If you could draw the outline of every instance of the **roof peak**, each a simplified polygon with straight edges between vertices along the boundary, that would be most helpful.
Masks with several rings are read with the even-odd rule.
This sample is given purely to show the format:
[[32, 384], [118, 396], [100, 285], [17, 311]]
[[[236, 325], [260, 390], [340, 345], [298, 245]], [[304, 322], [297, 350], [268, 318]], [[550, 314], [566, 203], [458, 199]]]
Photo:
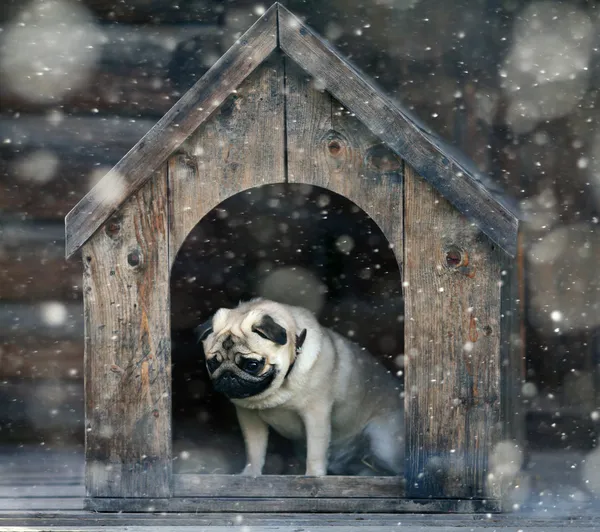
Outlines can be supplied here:
[[323, 82], [326, 90], [356, 115], [359, 120], [430, 183], [461, 212], [471, 218], [484, 233], [511, 255], [515, 255], [518, 223], [515, 212], [471, 161], [431, 132], [405, 109], [390, 98], [354, 66], [340, 56], [336, 50], [277, 1], [238, 40], [209, 70], [102, 179], [65, 217], [66, 256], [70, 257], [113, 215], [130, 196], [146, 183], [153, 173], [274, 50], [280, 49], [309, 74]]

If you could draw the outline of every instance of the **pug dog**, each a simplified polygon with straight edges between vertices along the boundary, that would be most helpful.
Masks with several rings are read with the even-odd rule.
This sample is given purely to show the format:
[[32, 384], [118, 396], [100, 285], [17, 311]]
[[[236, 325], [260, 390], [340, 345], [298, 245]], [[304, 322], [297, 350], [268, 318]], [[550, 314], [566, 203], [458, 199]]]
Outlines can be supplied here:
[[246, 449], [246, 466], [241, 474], [261, 476], [266, 457], [269, 427], [289, 439], [304, 443], [306, 451], [306, 476], [320, 476], [328, 474], [402, 474], [404, 455], [403, 403], [398, 381], [367, 352], [337, 333], [321, 326], [309, 310], [262, 299], [254, 299], [233, 309], [219, 309], [212, 318], [197, 328], [198, 339], [203, 343], [207, 368], [215, 390], [227, 396], [235, 406]]

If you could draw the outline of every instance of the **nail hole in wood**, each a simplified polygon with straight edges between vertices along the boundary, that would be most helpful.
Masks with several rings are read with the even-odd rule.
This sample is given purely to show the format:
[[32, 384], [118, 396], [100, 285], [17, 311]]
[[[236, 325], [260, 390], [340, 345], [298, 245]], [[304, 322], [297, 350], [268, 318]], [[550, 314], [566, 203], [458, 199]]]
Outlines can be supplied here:
[[453, 269], [457, 268], [464, 265], [464, 253], [461, 249], [456, 246], [450, 246], [446, 251], [445, 259], [446, 267]]
[[137, 267], [140, 265], [141, 261], [141, 255], [140, 251], [136, 249], [129, 252], [127, 256], [127, 260], [128, 264], [132, 267]]
[[121, 225], [119, 221], [115, 220], [113, 220], [108, 223], [107, 224], [105, 230], [106, 234], [111, 238], [115, 238], [119, 233], [121, 229]]

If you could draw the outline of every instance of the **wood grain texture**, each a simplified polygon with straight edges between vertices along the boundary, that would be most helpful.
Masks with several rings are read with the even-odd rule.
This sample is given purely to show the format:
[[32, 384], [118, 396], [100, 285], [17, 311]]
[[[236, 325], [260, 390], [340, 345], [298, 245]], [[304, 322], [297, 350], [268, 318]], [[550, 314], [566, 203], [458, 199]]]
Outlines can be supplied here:
[[169, 497], [171, 492], [171, 382], [169, 288], [167, 172], [164, 164], [143, 188], [131, 197], [105, 229], [96, 234], [83, 248], [85, 323], [86, 469], [86, 493], [94, 497]]
[[405, 369], [407, 448], [406, 477], [408, 497], [484, 497], [489, 452], [499, 436], [500, 406], [500, 301], [501, 252], [429, 184], [406, 164], [405, 169], [405, 214], [404, 281], [407, 285], [405, 291]]
[[[395, 249], [402, 250], [403, 221], [402, 202], [402, 161], [348, 111], [327, 93], [315, 88], [315, 81], [289, 60], [286, 63], [286, 97], [288, 176], [289, 182], [305, 183], [321, 187], [340, 194], [356, 204], [378, 224], [389, 242]], [[397, 255], [398, 263], [402, 263], [402, 254], [400, 250]]]
[[491, 192], [491, 183], [477, 171], [473, 164], [418, 123], [416, 119], [384, 95], [368, 78], [339, 56], [332, 47], [300, 22], [296, 17], [283, 7], [279, 5], [279, 43], [283, 51], [300, 66], [319, 81], [320, 85], [346, 106], [362, 122], [390, 148], [412, 166], [461, 212], [473, 220], [482, 231], [511, 255], [515, 253], [518, 219], [501, 196]]
[[46, 497], [16, 498], [0, 499], [0, 511], [5, 512], [20, 512], [29, 511], [38, 513], [40, 511], [47, 510], [50, 508], [54, 511], [59, 511], [63, 512], [72, 511], [81, 511], [84, 506], [84, 501], [78, 497], [60, 497], [52, 498]]
[[404, 482], [402, 478], [396, 477], [369, 477], [337, 476], [314, 477], [283, 475], [266, 475], [255, 477], [240, 475], [226, 475], [174, 474], [173, 493], [174, 497], [271, 497], [279, 498], [324, 497], [338, 498], [343, 497], [354, 498], [358, 497], [389, 498], [395, 498], [404, 496]]
[[256, 67], [275, 49], [277, 44], [276, 25], [277, 8], [273, 7], [266, 12], [215, 64], [131, 150], [74, 208], [65, 218], [66, 234], [66, 256], [68, 257], [84, 244], [121, 205], [152, 176], [152, 172], [172, 154], [202, 122], [206, 120]]
[[518, 240], [517, 255], [515, 260], [505, 256], [503, 262], [501, 296], [501, 345], [500, 349], [501, 367], [503, 438], [512, 440], [520, 445], [524, 445], [526, 441], [525, 411], [526, 407], [522, 399], [522, 387], [526, 377], [526, 364], [524, 310], [525, 299], [524, 258], [524, 252], [522, 244], [522, 234]]
[[246, 79], [215, 114], [196, 131], [183, 145], [180, 153], [169, 158], [169, 183], [171, 207], [170, 230], [170, 253], [172, 261], [191, 230], [210, 210], [232, 195], [261, 185], [285, 182], [284, 161], [284, 83], [283, 58], [275, 54]]
[[515, 512], [491, 516], [483, 515], [439, 514], [405, 514], [401, 516], [393, 514], [371, 514], [366, 521], [364, 514], [317, 514], [265, 513], [255, 512], [242, 514], [242, 525], [239, 524], [240, 514], [236, 512], [219, 514], [199, 512], [161, 515], [104, 513], [100, 514], [82, 511], [56, 512], [51, 505], [51, 499], [46, 498], [47, 506], [40, 512], [17, 511], [0, 515], [0, 527], [21, 527], [25, 524], [35, 530], [82, 532], [144, 532], [188, 532], [201, 530], [205, 532], [228, 532], [247, 526], [251, 531], [286, 532], [342, 532], [359, 530], [363, 532], [389, 532], [398, 528], [404, 532], [507, 532], [556, 532], [567, 530], [582, 532], [596, 532], [600, 526], [600, 517], [586, 504], [584, 512], [570, 516]]
[[466, 499], [418, 499], [384, 498], [241, 498], [234, 497], [226, 498], [207, 497], [199, 498], [173, 497], [169, 499], [89, 498], [84, 500], [84, 508], [89, 511], [102, 512], [202, 512], [211, 513], [234, 512], [238, 514], [246, 512], [253, 513], [261, 512], [270, 513], [361, 513], [366, 514], [399, 513], [493, 513], [502, 511], [496, 500]]

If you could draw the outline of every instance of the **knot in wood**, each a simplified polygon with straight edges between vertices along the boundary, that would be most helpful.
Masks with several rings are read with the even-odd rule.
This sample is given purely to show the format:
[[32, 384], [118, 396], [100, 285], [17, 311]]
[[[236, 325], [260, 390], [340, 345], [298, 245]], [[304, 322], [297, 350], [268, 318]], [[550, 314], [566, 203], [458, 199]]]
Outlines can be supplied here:
[[328, 143], [328, 149], [332, 156], [338, 156], [342, 149], [342, 146], [339, 141], [340, 140], [334, 139]]
[[334, 131], [329, 131], [325, 136], [324, 141], [327, 151], [329, 155], [335, 158], [339, 158], [343, 156], [346, 151], [348, 143], [346, 141], [338, 132]]
[[133, 268], [138, 268], [141, 266], [142, 262], [142, 254], [140, 250], [138, 249], [132, 249], [127, 255], [127, 264]]

